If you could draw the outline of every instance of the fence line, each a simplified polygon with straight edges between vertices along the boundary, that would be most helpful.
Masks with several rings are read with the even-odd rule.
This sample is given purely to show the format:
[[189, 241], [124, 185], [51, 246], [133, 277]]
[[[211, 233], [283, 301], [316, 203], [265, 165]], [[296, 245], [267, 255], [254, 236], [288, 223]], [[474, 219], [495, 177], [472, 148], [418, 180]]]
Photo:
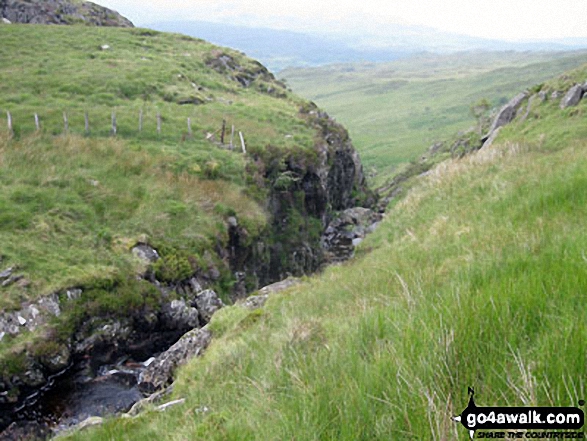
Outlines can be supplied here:
[[[219, 145], [234, 151], [234, 140], [236, 131], [235, 124], [231, 124], [230, 141], [228, 145], [225, 144], [225, 140], [227, 127], [227, 121], [223, 117], [221, 128], [212, 133], [207, 133], [206, 139], [214, 143], [215, 136], [220, 132], [220, 141]], [[118, 134], [118, 128], [116, 112], [112, 110], [111, 115], [110, 135], [115, 136]], [[8, 131], [11, 137], [14, 135], [14, 118], [10, 111], [6, 111]], [[63, 129], [65, 134], [70, 133], [70, 124], [69, 117], [66, 111], [63, 111]], [[90, 135], [90, 121], [89, 114], [86, 110], [84, 113], [84, 130], [86, 135]], [[160, 136], [162, 132], [162, 116], [160, 112], [156, 113], [156, 125], [157, 135]], [[42, 130], [40, 114], [34, 112], [34, 119], [35, 131], [39, 132]], [[142, 134], [143, 128], [144, 112], [141, 108], [139, 112], [138, 132]], [[192, 117], [187, 117], [187, 136], [193, 137]], [[246, 145], [242, 131], [237, 131], [240, 139], [243, 154], [246, 154]], [[186, 137], [185, 131], [181, 138], [184, 141]]]

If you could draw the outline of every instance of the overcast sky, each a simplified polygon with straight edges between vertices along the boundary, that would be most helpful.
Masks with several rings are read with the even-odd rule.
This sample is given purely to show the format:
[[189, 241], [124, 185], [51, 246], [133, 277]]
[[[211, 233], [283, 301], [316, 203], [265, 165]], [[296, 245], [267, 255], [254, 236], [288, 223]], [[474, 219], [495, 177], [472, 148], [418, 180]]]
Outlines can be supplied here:
[[379, 26], [394, 23], [426, 26], [449, 32], [496, 39], [521, 40], [541, 40], [571, 37], [587, 37], [587, 0], [361, 0], [241, 0], [179, 0], [157, 1], [133, 0], [94, 0], [95, 2], [116, 10], [130, 19], [138, 26], [167, 19], [189, 19], [304, 31], [305, 30], [350, 29], [357, 30], [374, 28]]

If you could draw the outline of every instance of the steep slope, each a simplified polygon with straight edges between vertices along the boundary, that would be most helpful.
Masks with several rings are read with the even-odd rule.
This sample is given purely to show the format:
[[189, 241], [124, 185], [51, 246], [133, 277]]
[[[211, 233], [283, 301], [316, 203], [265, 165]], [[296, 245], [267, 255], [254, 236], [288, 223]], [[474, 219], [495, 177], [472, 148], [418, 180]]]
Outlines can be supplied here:
[[55, 24], [61, 25], [82, 24], [100, 26], [133, 27], [133, 24], [127, 19], [116, 12], [88, 1], [72, 0], [0, 0], [0, 18], [7, 19], [10, 23]]
[[0, 422], [2, 428], [15, 419], [14, 411], [36, 400], [38, 390], [50, 386], [62, 371], [83, 366], [94, 376], [102, 365], [127, 357], [140, 362], [175, 341], [184, 332], [208, 322], [210, 315], [201, 304], [201, 294], [219, 304], [216, 293], [226, 302], [292, 274], [299, 276], [321, 269], [329, 257], [320, 240], [329, 222], [349, 207], [374, 205], [375, 197], [366, 186], [360, 161], [345, 130], [313, 105], [291, 94], [264, 66], [242, 54], [188, 37], [146, 30], [79, 26], [36, 26], [13, 24], [1, 27], [0, 65], [0, 108], [3, 121], [0, 133]]
[[104, 427], [73, 435], [68, 439], [249, 439], [426, 440], [465, 439], [469, 434], [452, 420], [467, 404], [467, 387], [474, 387], [483, 406], [575, 406], [586, 396], [585, 365], [587, 358], [587, 270], [585, 260], [587, 237], [584, 226], [587, 189], [587, 99], [561, 110], [561, 100], [573, 84], [585, 84], [587, 65], [536, 88], [531, 103], [527, 97], [519, 106], [524, 110], [500, 132], [493, 144], [463, 157], [442, 162], [424, 176], [416, 178], [408, 194], [393, 204], [378, 230], [363, 243], [357, 259], [272, 296], [262, 308], [253, 311], [237, 306], [221, 310], [210, 323], [214, 339], [206, 354], [182, 369], [171, 398], [186, 400], [163, 413], [151, 407], [139, 417], [107, 421]]

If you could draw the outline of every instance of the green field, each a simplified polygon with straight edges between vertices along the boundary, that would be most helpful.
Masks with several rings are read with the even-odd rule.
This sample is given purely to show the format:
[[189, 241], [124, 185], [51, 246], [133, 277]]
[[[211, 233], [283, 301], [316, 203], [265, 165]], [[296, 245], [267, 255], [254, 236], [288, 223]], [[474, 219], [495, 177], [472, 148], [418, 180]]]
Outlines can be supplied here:
[[587, 59], [587, 53], [552, 53], [480, 52], [448, 55], [424, 55], [383, 64], [359, 64], [337, 65], [318, 68], [284, 70], [280, 74], [295, 92], [314, 101], [347, 127], [366, 167], [376, 183], [381, 183], [392, 174], [398, 165], [415, 159], [434, 143], [475, 125], [475, 120], [470, 111], [470, 105], [483, 98], [487, 98], [492, 106], [500, 106], [522, 90], [584, 63]]
[[[254, 74], [262, 68], [257, 63], [236, 52], [188, 37], [146, 30], [73, 26], [10, 25], [0, 27], [0, 202], [0, 257], [3, 267], [17, 265], [29, 284], [1, 289], [0, 308], [15, 308], [22, 302], [72, 286], [134, 273], [138, 262], [128, 250], [139, 241], [181, 252], [201, 253], [226, 239], [225, 217], [235, 213], [254, 233], [266, 223], [266, 212], [241, 153], [238, 132], [242, 132], [249, 152], [263, 151], [268, 144], [283, 149], [312, 149], [317, 133], [298, 113], [302, 102], [264, 73], [245, 89], [233, 76]], [[214, 59], [230, 56], [239, 71], [214, 69]], [[236, 132], [235, 151], [227, 150], [233, 124]], [[111, 116], [114, 111], [117, 121], [117, 136], [111, 136]], [[225, 146], [219, 145], [223, 118], [226, 122]], [[8, 133], [7, 112], [11, 114], [14, 134]], [[89, 114], [90, 132], [85, 131], [84, 113]], [[193, 137], [188, 136], [187, 117], [192, 121]], [[34, 114], [39, 116], [41, 130], [36, 133]], [[161, 114], [161, 133], [157, 132], [156, 114]], [[69, 131], [65, 133], [63, 113], [68, 115]], [[139, 133], [139, 113], [143, 111], [143, 130]], [[269, 86], [275, 93], [266, 93]]]
[[[134, 419], [113, 419], [101, 428], [70, 437], [81, 440], [182, 439], [231, 440], [446, 440], [469, 439], [465, 429], [451, 420], [467, 406], [467, 386], [475, 387], [478, 406], [574, 406], [586, 396], [585, 369], [587, 358], [587, 273], [585, 261], [587, 238], [583, 222], [587, 214], [587, 103], [561, 111], [557, 99], [533, 107], [527, 122], [515, 121], [503, 130], [494, 146], [438, 165], [426, 176], [416, 178], [408, 194], [392, 206], [380, 228], [360, 246], [357, 258], [272, 298], [262, 310], [249, 312], [236, 306], [221, 310], [212, 321], [214, 340], [207, 353], [181, 370], [171, 398], [185, 398], [187, 402], [164, 413], [152, 410]], [[545, 84], [543, 91], [563, 90], [587, 78], [587, 66]]]

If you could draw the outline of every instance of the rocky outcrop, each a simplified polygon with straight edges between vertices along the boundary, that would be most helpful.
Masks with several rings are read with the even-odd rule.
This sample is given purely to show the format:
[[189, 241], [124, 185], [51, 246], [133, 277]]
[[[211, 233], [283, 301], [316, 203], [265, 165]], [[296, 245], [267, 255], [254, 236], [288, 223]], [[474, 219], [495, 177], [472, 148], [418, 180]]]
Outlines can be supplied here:
[[301, 283], [301, 279], [292, 277], [272, 284], [264, 287], [259, 290], [257, 294], [248, 297], [239, 302], [241, 306], [250, 310], [258, 309], [264, 306], [269, 296], [285, 290]]
[[[21, 310], [0, 314], [0, 335], [4, 338], [18, 336], [22, 331], [36, 332], [39, 336], [33, 346], [26, 348], [26, 352], [15, 353], [16, 357], [9, 365], [5, 359], [0, 362], [0, 431], [13, 421], [16, 414], [26, 413], [35, 403], [43, 391], [51, 388], [56, 380], [73, 366], [87, 378], [91, 378], [97, 373], [100, 366], [111, 364], [122, 357], [134, 360], [143, 360], [173, 344], [185, 333], [208, 323], [212, 316], [223, 304], [214, 291], [202, 289], [207, 284], [193, 277], [172, 287], [157, 284], [159, 303], [137, 308], [121, 314], [106, 312], [84, 318], [77, 323], [70, 324], [75, 327], [69, 337], [56, 339], [45, 329], [65, 312], [70, 314], [76, 310], [83, 314], [87, 293], [81, 288], [70, 289], [44, 297], [36, 302], [23, 304]], [[168, 356], [164, 361], [149, 364], [149, 372], [156, 372], [158, 365], [166, 372], [173, 371], [168, 366], [174, 363]], [[14, 428], [15, 433], [20, 433], [21, 428]], [[186, 357], [191, 350], [185, 350]]]
[[71, 24], [82, 23], [87, 25], [121, 27], [133, 27], [133, 23], [116, 12], [109, 9], [87, 1], [56, 0], [0, 0], [0, 16], [13, 23], [46, 24], [66, 25]]
[[500, 109], [491, 126], [487, 134], [482, 139], [482, 143], [489, 139], [493, 132], [497, 129], [511, 122], [515, 118], [516, 114], [522, 103], [528, 96], [528, 92], [522, 92], [514, 97], [513, 99]]
[[580, 102], [586, 90], [583, 85], [576, 84], [566, 93], [561, 102], [560, 107], [562, 110], [568, 107], [575, 106]]
[[195, 356], [201, 355], [211, 342], [212, 335], [209, 329], [205, 327], [191, 331], [181, 337], [181, 339], [155, 359], [139, 377], [139, 388], [146, 392], [152, 392], [162, 388], [171, 382], [176, 368]]
[[322, 237], [322, 246], [326, 253], [327, 260], [334, 263], [344, 261], [353, 258], [355, 247], [363, 241], [367, 234], [371, 233], [378, 225], [382, 218], [381, 214], [370, 209], [359, 207], [354, 207], [346, 210], [340, 213], [339, 216], [332, 220], [326, 229]]

